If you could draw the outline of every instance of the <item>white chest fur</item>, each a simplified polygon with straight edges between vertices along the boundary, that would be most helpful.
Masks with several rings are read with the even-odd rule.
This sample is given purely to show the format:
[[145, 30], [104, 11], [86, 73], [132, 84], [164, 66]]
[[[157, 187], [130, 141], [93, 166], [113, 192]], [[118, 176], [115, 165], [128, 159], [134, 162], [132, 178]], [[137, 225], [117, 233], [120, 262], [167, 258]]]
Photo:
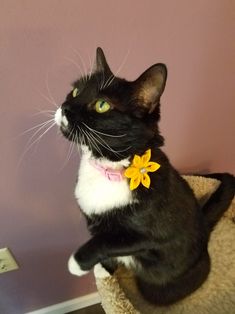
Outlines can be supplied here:
[[[132, 194], [129, 187], [127, 180], [115, 181], [111, 181], [106, 177], [97, 169], [91, 164], [90, 159], [91, 157], [89, 153], [84, 153], [82, 156], [80, 167], [78, 175], [78, 182], [75, 189], [75, 196], [77, 200], [79, 205], [84, 213], [88, 215], [95, 214], [100, 214], [112, 210], [116, 208], [130, 204], [133, 202]], [[123, 161], [116, 163], [109, 162], [111, 166], [117, 168], [124, 165], [126, 166], [130, 165], [128, 160], [123, 160]], [[103, 162], [107, 164], [107, 160]]]

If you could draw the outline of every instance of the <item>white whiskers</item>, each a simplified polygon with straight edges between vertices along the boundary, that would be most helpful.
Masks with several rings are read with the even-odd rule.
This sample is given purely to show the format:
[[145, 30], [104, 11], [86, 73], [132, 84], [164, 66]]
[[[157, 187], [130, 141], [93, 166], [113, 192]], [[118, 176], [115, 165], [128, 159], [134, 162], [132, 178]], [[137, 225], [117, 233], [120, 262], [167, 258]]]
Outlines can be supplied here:
[[88, 76], [88, 72], [86, 64], [79, 52], [75, 49], [73, 49], [74, 53], [78, 56], [82, 65], [83, 71], [83, 76], [86, 77]]
[[[34, 116], [43, 115], [48, 117], [49, 119], [34, 126], [33, 126], [19, 134], [15, 139], [19, 139], [18, 138], [28, 134], [29, 133], [33, 132], [33, 133], [27, 141], [24, 150], [20, 156], [17, 166], [18, 169], [27, 153], [34, 147], [36, 148], [37, 145], [43, 136], [47, 134], [52, 128], [55, 124], [56, 124], [54, 120], [55, 110], [45, 110], [37, 109], [38, 112], [37, 112], [31, 116]], [[47, 90], [49, 96], [44, 95], [40, 90], [36, 89], [36, 92], [49, 103], [56, 107], [58, 110], [58, 106], [56, 102], [51, 93], [48, 82], [48, 72], [46, 77], [45, 82]]]
[[90, 67], [90, 70], [88, 76], [88, 81], [90, 79], [94, 70], [95, 64], [96, 55], [94, 54], [93, 56], [91, 61], [91, 59], [89, 53], [88, 55]]
[[98, 134], [109, 137], [114, 137], [112, 138], [118, 137], [116, 138], [121, 137], [125, 137], [127, 134], [116, 135], [104, 133], [96, 130], [88, 126], [87, 124], [83, 123], [84, 126], [91, 131]]
[[69, 136], [68, 134], [68, 138], [70, 138], [71, 139], [69, 147], [67, 154], [67, 155], [63, 164], [61, 168], [60, 167], [60, 171], [62, 171], [68, 163], [73, 153], [74, 147], [77, 143], [78, 145], [78, 138], [77, 131], [75, 129], [75, 125], [70, 131]]
[[81, 79], [84, 83], [85, 84], [87, 82], [88, 78], [87, 74], [85, 72], [84, 74], [82, 69], [77, 62], [76, 62], [72, 59], [68, 57], [64, 57], [64, 59], [65, 59], [74, 65], [75, 65], [75, 66], [78, 70], [78, 71], [81, 75]]
[[39, 90], [38, 89], [36, 90], [38, 94], [48, 102], [54, 106], [56, 107], [57, 110], [58, 108], [59, 107], [55, 101], [55, 100], [50, 99], [50, 98], [45, 95]]
[[53, 96], [52, 95], [51, 91], [49, 87], [49, 71], [47, 72], [46, 81], [46, 86], [49, 97], [51, 100], [53, 105], [57, 108], [58, 108], [58, 106]]
[[114, 138], [126, 136], [126, 134], [118, 135], [114, 135], [101, 132], [95, 130], [84, 123], [82, 123], [87, 130], [88, 131], [83, 130], [83, 133], [84, 131], [87, 138], [88, 138], [91, 145], [91, 147], [92, 147], [103, 156], [99, 147], [101, 146], [102, 147], [111, 152], [115, 155], [120, 158], [124, 157], [125, 156], [122, 154], [120, 154], [127, 151], [132, 147], [130, 146], [122, 150], [116, 150], [112, 148], [108, 144], [99, 134], [104, 135], [102, 136], [114, 137]]
[[96, 142], [95, 138], [88, 132], [84, 130], [83, 131], [86, 137], [90, 147], [94, 148], [102, 157], [104, 157], [99, 147]]
[[52, 117], [50, 118], [54, 117], [55, 111], [53, 110], [37, 110], [39, 111], [31, 116], [33, 116], [44, 115], [48, 117]]
[[34, 133], [27, 142], [24, 150], [20, 157], [17, 167], [18, 168], [21, 164], [25, 156], [30, 150], [34, 145], [38, 144], [42, 137], [46, 134], [47, 134], [50, 129], [56, 124], [53, 118], [37, 125], [25, 131], [18, 136], [21, 136], [27, 133], [36, 129], [36, 130]]
[[110, 86], [115, 78], [120, 72], [125, 64], [128, 58], [130, 51], [130, 50], [129, 48], [124, 58], [116, 72], [110, 76], [104, 84], [102, 84], [101, 89], [101, 90], [106, 88]]

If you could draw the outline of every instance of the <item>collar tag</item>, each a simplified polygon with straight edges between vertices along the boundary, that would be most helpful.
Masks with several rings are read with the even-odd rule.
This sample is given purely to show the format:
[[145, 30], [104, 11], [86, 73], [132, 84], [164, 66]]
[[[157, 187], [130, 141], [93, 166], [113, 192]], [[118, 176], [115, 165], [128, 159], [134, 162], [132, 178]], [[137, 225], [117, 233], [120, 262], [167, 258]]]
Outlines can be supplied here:
[[104, 175], [109, 181], [118, 182], [122, 181], [124, 177], [123, 178], [124, 171], [122, 169], [120, 170], [113, 169], [109, 168], [107, 168], [99, 164], [95, 161], [94, 160], [90, 160], [90, 164], [99, 171], [100, 171], [100, 173]]
[[111, 169], [111, 171], [107, 169], [105, 171], [105, 175], [110, 181], [114, 181], [119, 182], [123, 180], [123, 176], [121, 172], [122, 171], [113, 172]]

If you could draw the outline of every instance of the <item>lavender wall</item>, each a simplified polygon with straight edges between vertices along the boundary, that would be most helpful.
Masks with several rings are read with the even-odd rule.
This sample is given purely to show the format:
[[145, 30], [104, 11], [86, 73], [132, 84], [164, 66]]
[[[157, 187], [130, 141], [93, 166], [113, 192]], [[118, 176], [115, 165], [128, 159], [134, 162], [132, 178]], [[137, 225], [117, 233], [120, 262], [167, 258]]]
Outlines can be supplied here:
[[154, 62], [165, 62], [169, 69], [169, 79], [162, 103], [162, 117], [161, 128], [166, 140], [165, 150], [176, 167], [184, 172], [199, 171], [235, 171], [234, 156], [234, 126], [235, 108], [234, 104], [235, 44], [234, 38], [235, 20], [235, 3], [229, 0], [169, 1], [147, 0], [143, 1], [67, 0], [34, 1], [28, 0], [0, 0], [0, 109], [1, 116], [0, 193], [0, 247], [9, 246], [15, 254], [21, 270], [0, 275], [0, 313], [21, 313], [71, 299], [93, 291], [95, 286], [92, 276], [80, 278], [69, 276], [66, 267], [67, 259], [72, 251], [88, 237], [85, 226], [73, 198], [73, 187], [76, 176], [78, 158], [75, 153], [62, 170], [69, 146], [53, 129], [42, 139], [38, 145], [27, 152], [19, 164], [27, 142], [32, 133], [17, 137], [23, 131], [47, 119], [42, 115], [33, 115], [39, 110], [55, 109], [42, 94], [49, 98], [51, 93], [59, 105], [70, 87], [70, 83], [80, 75], [78, 68], [84, 68], [78, 53], [82, 56], [87, 68], [98, 44], [104, 49], [115, 73], [125, 59], [120, 75], [132, 80]]

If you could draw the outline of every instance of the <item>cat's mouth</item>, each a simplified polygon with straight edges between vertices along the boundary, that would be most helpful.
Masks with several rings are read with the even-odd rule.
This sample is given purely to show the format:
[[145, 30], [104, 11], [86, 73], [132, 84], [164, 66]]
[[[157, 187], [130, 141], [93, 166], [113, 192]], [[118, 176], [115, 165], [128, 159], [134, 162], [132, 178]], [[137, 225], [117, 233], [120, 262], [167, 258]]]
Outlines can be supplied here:
[[60, 127], [67, 127], [68, 125], [68, 121], [65, 115], [62, 115], [62, 109], [60, 108], [58, 108], [55, 113], [54, 119], [55, 119], [56, 124]]
[[69, 124], [68, 120], [65, 115], [62, 114], [62, 109], [60, 108], [58, 108], [55, 113], [54, 119], [56, 124], [60, 127], [63, 133], [68, 133], [69, 131]]

